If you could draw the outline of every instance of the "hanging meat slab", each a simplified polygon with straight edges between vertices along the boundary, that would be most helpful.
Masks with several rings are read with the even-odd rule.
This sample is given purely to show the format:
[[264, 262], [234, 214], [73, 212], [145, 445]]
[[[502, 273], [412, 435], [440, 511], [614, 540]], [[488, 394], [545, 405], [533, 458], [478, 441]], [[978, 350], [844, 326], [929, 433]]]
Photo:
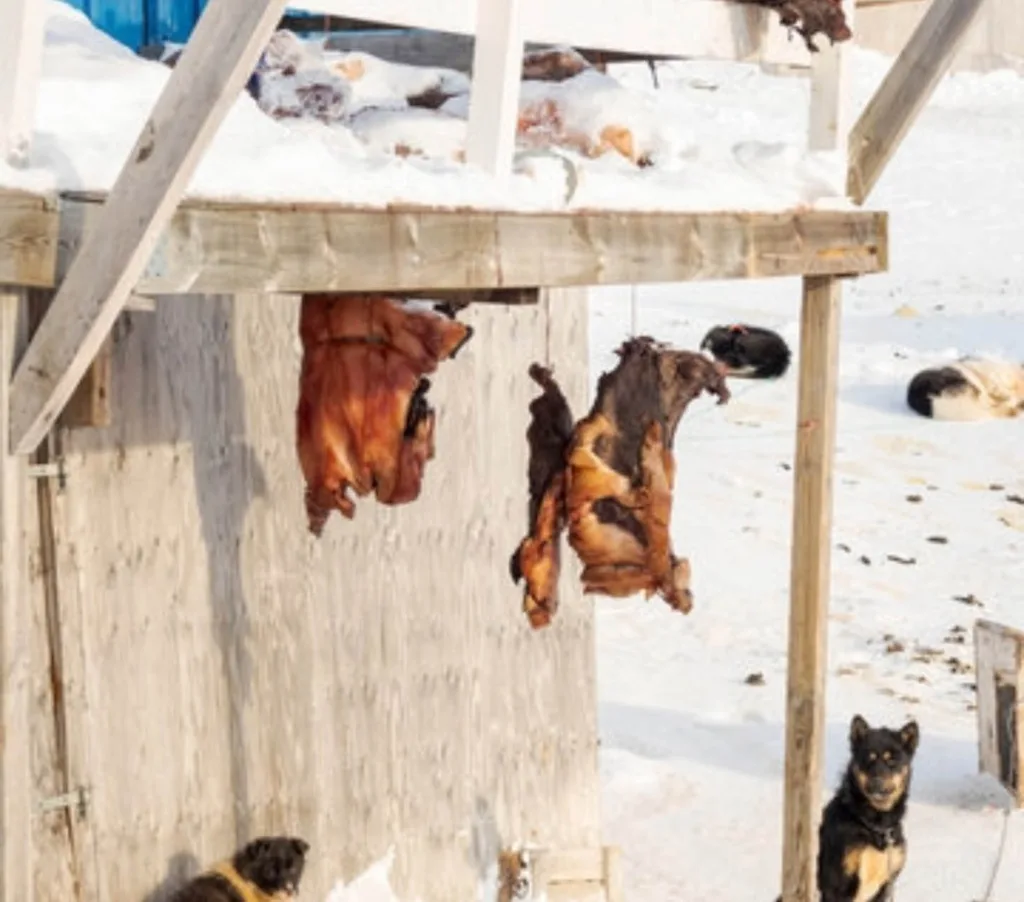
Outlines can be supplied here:
[[820, 51], [813, 39], [818, 34], [823, 34], [833, 44], [851, 39], [853, 35], [841, 5], [841, 0], [737, 0], [739, 2], [757, 5], [776, 10], [783, 26], [797, 32], [803, 39], [808, 50], [813, 53]]
[[411, 502], [419, 496], [426, 462], [434, 457], [435, 412], [426, 399], [431, 382], [424, 376], [435, 372], [441, 361], [454, 357], [472, 336], [472, 327], [456, 320], [449, 308], [434, 309], [379, 295], [304, 295], [299, 328], [303, 352], [297, 411], [297, 450], [306, 485], [305, 501], [309, 530], [319, 537], [332, 509], [351, 520], [356, 510], [348, 489], [361, 498], [373, 492], [378, 501], [391, 506]]
[[[689, 561], [676, 556], [671, 548], [670, 527], [675, 470], [672, 448], [678, 424], [689, 403], [705, 391], [717, 396], [719, 404], [727, 402], [729, 394], [721, 368], [701, 354], [673, 349], [646, 336], [627, 340], [618, 350], [619, 364], [599, 379], [595, 401], [588, 415], [563, 439], [571, 413], [549, 371], [535, 365], [529, 373], [544, 391], [531, 405], [532, 422], [527, 435], [530, 446], [530, 531], [513, 556], [510, 568], [513, 580], [526, 579], [524, 610], [535, 629], [548, 624], [558, 608], [559, 536], [567, 526], [569, 543], [584, 566], [581, 578], [585, 592], [623, 598], [641, 591], [647, 598], [658, 593], [670, 606], [685, 613], [692, 609]], [[560, 465], [553, 462], [560, 443], [562, 448]]]

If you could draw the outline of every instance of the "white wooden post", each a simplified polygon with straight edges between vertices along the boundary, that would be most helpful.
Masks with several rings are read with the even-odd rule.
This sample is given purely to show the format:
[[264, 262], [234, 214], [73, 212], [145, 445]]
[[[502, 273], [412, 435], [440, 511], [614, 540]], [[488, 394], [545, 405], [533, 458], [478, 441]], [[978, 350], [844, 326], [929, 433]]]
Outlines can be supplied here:
[[45, 30], [45, 4], [40, 0], [0, 0], [0, 159], [14, 165], [25, 165], [30, 149], [41, 69]]
[[229, 109], [239, 95], [287, 4], [285, 0], [210, 0], [94, 224], [86, 233], [79, 251], [16, 372], [11, 387], [11, 439], [15, 453], [24, 454], [34, 450], [55, 421], [102, 344], [145, 269], [160, 236], [174, 212], [200, 160]]
[[510, 177], [517, 129], [523, 50], [524, 45], [521, 26], [521, 10], [524, 0], [477, 0], [477, 14], [466, 148], [466, 163], [482, 167], [498, 179]]
[[[820, 52], [811, 56], [811, 79], [808, 148], [813, 151], [838, 151], [842, 156], [842, 166], [845, 173], [848, 136], [852, 125], [852, 107], [849, 86], [849, 70], [855, 39], [830, 46], [825, 38], [819, 37]], [[843, 0], [842, 7], [848, 24], [855, 36], [855, 0]]]

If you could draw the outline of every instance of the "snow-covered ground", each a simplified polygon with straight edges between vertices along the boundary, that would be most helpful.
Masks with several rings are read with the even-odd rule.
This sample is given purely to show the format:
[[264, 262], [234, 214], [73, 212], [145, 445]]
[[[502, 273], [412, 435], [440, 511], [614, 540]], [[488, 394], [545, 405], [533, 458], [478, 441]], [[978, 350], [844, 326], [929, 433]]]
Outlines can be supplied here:
[[[906, 382], [917, 368], [960, 353], [990, 353], [1024, 361], [1024, 252], [1018, 218], [1024, 196], [1018, 163], [1024, 143], [1024, 80], [1010, 73], [953, 76], [942, 84], [870, 201], [891, 213], [891, 272], [847, 285], [843, 323], [827, 720], [826, 793], [833, 789], [845, 763], [847, 726], [854, 712], [889, 726], [917, 717], [922, 733], [908, 822], [910, 856], [896, 895], [900, 902], [972, 902], [984, 900], [1006, 826], [1001, 868], [989, 902], [1019, 902], [1024, 896], [1024, 812], [1007, 817], [1008, 796], [991, 780], [978, 776], [971, 628], [979, 616], [1024, 628], [1024, 577], [1024, 421], [948, 425], [916, 417], [903, 406]], [[779, 384], [734, 381], [734, 400], [720, 409], [709, 399], [694, 403], [678, 428], [674, 541], [694, 566], [695, 607], [685, 618], [658, 601], [598, 601], [601, 756], [606, 839], [623, 846], [629, 902], [772, 902], [779, 888], [790, 516], [796, 373], [793, 369]], [[798, 351], [799, 282], [783, 281], [641, 287], [638, 330], [692, 349], [711, 324], [742, 320], [777, 327]], [[612, 350], [630, 330], [628, 289], [595, 291], [591, 312], [592, 376], [613, 365]], [[799, 79], [773, 79], [770, 97], [779, 128], [795, 135], [802, 127], [807, 85]], [[857, 96], [862, 103], [884, 70], [877, 56], [856, 54]], [[714, 82], [718, 66], [676, 65], [662, 83], [693, 78]], [[742, 97], [717, 92], [710, 97], [743, 115]], [[751, 673], [763, 674], [764, 686], [744, 684]], [[983, 607], [955, 600], [972, 594]]]
[[[978, 774], [970, 627], [978, 615], [1024, 627], [1024, 609], [1016, 595], [1024, 574], [1024, 423], [941, 424], [911, 416], [903, 402], [906, 380], [918, 367], [962, 353], [991, 353], [1024, 360], [1024, 248], [1017, 219], [1024, 200], [1019, 164], [1024, 142], [1024, 80], [1008, 72], [947, 78], [892, 164], [870, 204], [891, 211], [891, 272], [847, 285], [843, 331], [828, 702], [827, 792], [844, 765], [847, 725], [854, 712], [892, 726], [914, 716], [923, 732], [909, 814], [910, 856], [897, 893], [901, 902], [1019, 902], [1024, 896], [1024, 813], [1008, 815], [1006, 793]], [[787, 608], [795, 371], [777, 384], [738, 383], [730, 405], [695, 402], [678, 430], [675, 545], [694, 565], [695, 609], [685, 618], [657, 601], [598, 601], [601, 755], [607, 840], [624, 846], [629, 902], [772, 902], [779, 888]], [[691, 208], [782, 208], [826, 194], [829, 166], [803, 156], [808, 84], [803, 78], [769, 78], [750, 66], [673, 63], [659, 67], [662, 88], [655, 91], [643, 66], [615, 68], [614, 75], [655, 110], [673, 141], [668, 168], [634, 171], [610, 159], [589, 164], [576, 203]], [[381, 138], [409, 122], [365, 120], [366, 132], [274, 123], [247, 96], [238, 102], [191, 185], [194, 194], [281, 196], [383, 203], [392, 200], [558, 205], [561, 186], [523, 174], [505, 194], [452, 160], [399, 159], [381, 150]], [[77, 15], [48, 0], [51, 16], [32, 170], [0, 169], [0, 183], [36, 187], [109, 187], [168, 71], [101, 40]], [[692, 349], [712, 323], [746, 320], [778, 328], [796, 347], [799, 291], [795, 279], [765, 282], [643, 287], [639, 293], [639, 330]], [[628, 289], [596, 290], [591, 309], [592, 374], [607, 368], [630, 323]], [[857, 97], [863, 103], [884, 72], [887, 62], [870, 53], [854, 54]], [[387, 862], [365, 877], [383, 900]], [[365, 898], [350, 885], [334, 898]], [[1002, 868], [986, 896], [1002, 848]], [[459, 143], [445, 129], [436, 141]], [[745, 683], [756, 672], [764, 685]]]

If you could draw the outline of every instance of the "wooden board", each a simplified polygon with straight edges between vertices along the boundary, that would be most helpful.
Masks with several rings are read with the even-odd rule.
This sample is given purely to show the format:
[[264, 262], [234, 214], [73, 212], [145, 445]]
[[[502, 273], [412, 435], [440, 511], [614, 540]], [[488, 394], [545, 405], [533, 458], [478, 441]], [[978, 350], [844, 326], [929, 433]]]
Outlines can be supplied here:
[[796, 450], [795, 457], [788, 662], [782, 889], [782, 902], [810, 902], [817, 898], [816, 879], [817, 833], [821, 807], [822, 766], [824, 757], [825, 694], [832, 510], [832, 482], [835, 445], [841, 286], [835, 278], [805, 278], [801, 317]]
[[[790, 40], [776, 13], [756, 7], [716, 0], [647, 0], [640, 4], [626, 0], [560, 0], [556, 3], [525, 2], [522, 22], [523, 36], [526, 41], [683, 57], [807, 64], [810, 55], [800, 40]], [[304, 10], [403, 26], [461, 34], [475, 33], [477, 0], [435, 0], [425, 3], [402, 0], [304, 0]]]
[[847, 194], [859, 204], [867, 198], [950, 64], [985, 0], [935, 0], [930, 7], [850, 132]]
[[535, 306], [477, 305], [459, 314], [477, 330], [467, 347], [431, 377], [430, 399], [438, 411], [436, 449], [416, 503], [390, 508], [361, 499], [353, 522], [333, 517], [319, 542], [306, 533], [303, 485], [293, 439], [299, 368], [298, 306], [290, 296], [160, 299], [153, 312], [124, 314], [114, 331], [112, 428], [66, 435], [67, 489], [56, 495], [57, 565], [65, 630], [74, 780], [92, 786], [88, 821], [98, 886], [86, 899], [138, 902], [262, 831], [296, 830], [314, 846], [302, 897], [322, 901], [338, 879], [350, 880], [395, 846], [393, 880], [398, 898], [440, 902], [477, 898], [477, 880], [500, 848], [519, 842], [553, 848], [598, 848], [600, 841], [594, 605], [580, 594], [575, 563], [566, 553], [559, 614], [549, 631], [532, 632], [521, 612], [522, 594], [509, 578], [507, 559], [527, 529], [528, 405], [538, 391], [525, 372], [530, 362], [551, 363], [575, 411], [584, 411], [589, 387], [585, 291], [551, 291]]
[[[25, 518], [28, 496], [27, 460], [7, 454], [8, 418], [0, 414], [0, 902], [32, 902], [35, 898], [32, 838], [34, 792], [32, 776], [32, 738], [28, 728], [33, 708], [31, 610], [26, 598], [28, 562], [25, 540]], [[10, 375], [13, 371], [13, 362], [23, 346], [27, 322], [24, 292], [0, 289], [0, 411], [7, 411]]]
[[42, 64], [46, 10], [44, 5], [34, 0], [4, 0], [0, 5], [0, 162], [9, 162], [14, 165], [27, 164], [30, 150]]
[[53, 287], [55, 279], [58, 253], [60, 220], [55, 199], [0, 188], [0, 285], [8, 284], [29, 287]]
[[979, 739], [979, 770], [994, 777], [1010, 792], [1018, 805], [1024, 805], [1024, 632], [985, 620], [978, 620], [975, 625], [975, 643], [978, 727]]
[[[857, 275], [887, 270], [887, 213], [860, 210], [763, 213], [560, 212], [527, 213], [409, 208], [367, 209], [320, 205], [185, 202], [173, 216], [135, 290], [141, 294], [352, 291], [432, 292], [521, 287], [623, 284], [804, 275]], [[64, 250], [57, 266], [65, 267], [79, 237], [96, 225], [98, 201], [77, 195], [64, 201]]]
[[59, 285], [51, 307], [19, 365], [11, 386], [11, 439], [20, 454], [34, 450], [55, 421], [100, 348], [150, 257], [163, 229], [183, 195], [199, 161], [243, 87], [286, 5], [286, 0], [210, 0], [97, 216], [97, 231], [87, 236]]

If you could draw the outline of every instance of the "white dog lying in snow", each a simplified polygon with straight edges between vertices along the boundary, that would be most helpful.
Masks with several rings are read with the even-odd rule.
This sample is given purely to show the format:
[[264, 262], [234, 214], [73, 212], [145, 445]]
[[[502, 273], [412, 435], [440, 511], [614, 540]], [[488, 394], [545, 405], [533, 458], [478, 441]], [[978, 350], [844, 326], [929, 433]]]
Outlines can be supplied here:
[[995, 359], [972, 357], [965, 357], [945, 366], [926, 369], [917, 373], [909, 383], [907, 391], [907, 405], [918, 414], [938, 420], [963, 421], [1015, 417], [1024, 410], [1024, 365]]

